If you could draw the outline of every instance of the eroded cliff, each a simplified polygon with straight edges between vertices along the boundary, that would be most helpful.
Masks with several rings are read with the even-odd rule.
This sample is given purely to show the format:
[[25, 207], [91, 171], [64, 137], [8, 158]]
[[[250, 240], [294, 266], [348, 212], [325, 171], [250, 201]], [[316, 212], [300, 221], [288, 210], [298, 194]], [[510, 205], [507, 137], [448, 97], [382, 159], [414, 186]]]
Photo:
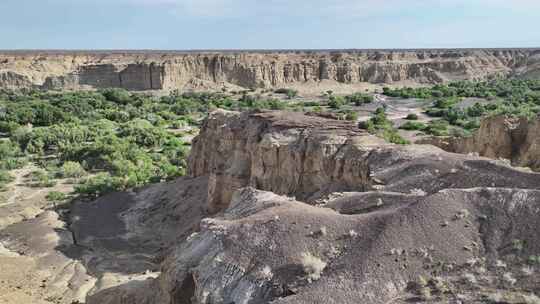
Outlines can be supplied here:
[[426, 143], [435, 145], [442, 148], [447, 151], [457, 153], [477, 153], [483, 156], [493, 158], [503, 158], [509, 160], [513, 165], [517, 166], [528, 167], [536, 171], [540, 171], [540, 117], [530, 118], [514, 118], [502, 115], [486, 118], [483, 120], [479, 129], [471, 137], [434, 137], [421, 140], [420, 143]]
[[[260, 113], [243, 113], [218, 110], [210, 114], [203, 126], [200, 134], [194, 141], [189, 160], [189, 173], [192, 177], [209, 176], [208, 207], [211, 212], [221, 211], [228, 206], [234, 191], [246, 186], [294, 197], [304, 202], [315, 203], [334, 192], [353, 191], [364, 191], [380, 189], [407, 193], [419, 189], [427, 193], [433, 193], [448, 188], [468, 188], [473, 185], [487, 187], [519, 185], [514, 182], [515, 172], [488, 159], [449, 153], [430, 145], [396, 145], [390, 144], [357, 128], [354, 123], [306, 115], [296, 112], [267, 111]], [[539, 185], [538, 180], [521, 181], [523, 187], [530, 182], [530, 187], [534, 188]], [[493, 170], [500, 171], [505, 174], [494, 174]]]
[[487, 50], [417, 50], [331, 51], [205, 52], [108, 52], [9, 52], [0, 54], [0, 88], [14, 88], [31, 87], [49, 89], [75, 89], [117, 87], [133, 90], [213, 89], [218, 90], [227, 85], [234, 85], [246, 88], [273, 88], [287, 86], [303, 87], [325, 82], [354, 86], [362, 84], [402, 84], [413, 85], [438, 83], [462, 79], [483, 79], [499, 75], [520, 75], [533, 77], [538, 74], [539, 51], [531, 49], [511, 49]]

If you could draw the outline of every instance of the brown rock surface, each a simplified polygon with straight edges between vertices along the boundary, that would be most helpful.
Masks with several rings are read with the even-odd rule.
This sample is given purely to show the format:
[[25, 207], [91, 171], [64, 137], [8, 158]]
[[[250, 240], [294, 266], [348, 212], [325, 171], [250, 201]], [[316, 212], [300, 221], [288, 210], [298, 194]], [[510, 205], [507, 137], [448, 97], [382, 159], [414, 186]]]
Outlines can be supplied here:
[[532, 119], [522, 118], [518, 119], [501, 116], [497, 116], [484, 119], [478, 131], [471, 137], [461, 138], [448, 137], [448, 138], [435, 137], [421, 140], [420, 143], [428, 143], [438, 146], [447, 151], [457, 153], [477, 153], [483, 156], [493, 158], [502, 158], [510, 160], [514, 166], [530, 167], [533, 170], [540, 171], [540, 116]]
[[[493, 187], [497, 186], [535, 188], [540, 185], [540, 180], [526, 178], [527, 174], [487, 159], [445, 152], [431, 145], [407, 145], [403, 146], [390, 144], [359, 129], [353, 123], [305, 115], [293, 112], [270, 111], [259, 113], [239, 113], [219, 110], [210, 114], [199, 135], [193, 142], [188, 171], [191, 176], [209, 176], [208, 207], [212, 213], [226, 208], [235, 190], [248, 186], [285, 195], [293, 196], [304, 202], [315, 202], [333, 192], [352, 191], [366, 191], [374, 188], [406, 193], [419, 189], [427, 193], [433, 193], [448, 188]], [[517, 183], [516, 176], [522, 176]]]
[[457, 49], [453, 50], [367, 50], [345, 51], [284, 51], [250, 52], [246, 51], [202, 52], [93, 52], [54, 52], [50, 51], [16, 52], [5, 52], [0, 55], [0, 88], [36, 87], [50, 89], [71, 89], [117, 87], [133, 90], [166, 90], [195, 88], [220, 90], [224, 85], [230, 84], [246, 88], [306, 87], [326, 82], [354, 86], [360, 84], [406, 84], [411, 85], [430, 84], [463, 79], [482, 79], [498, 75], [521, 75], [525, 77], [535, 77], [539, 69], [539, 51], [532, 49], [477, 49], [473, 50]]

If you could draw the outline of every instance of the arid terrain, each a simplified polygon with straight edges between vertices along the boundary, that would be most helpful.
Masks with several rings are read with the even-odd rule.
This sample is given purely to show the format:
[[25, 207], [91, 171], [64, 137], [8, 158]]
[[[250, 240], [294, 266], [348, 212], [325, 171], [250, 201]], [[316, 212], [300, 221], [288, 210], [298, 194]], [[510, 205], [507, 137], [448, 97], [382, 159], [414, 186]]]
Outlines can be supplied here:
[[[419, 302], [444, 303], [539, 303], [540, 285], [540, 247], [538, 213], [540, 209], [540, 174], [512, 167], [506, 162], [465, 154], [450, 153], [430, 145], [394, 145], [358, 129], [354, 123], [290, 112], [270, 111], [243, 113], [218, 110], [207, 118], [198, 137], [194, 141], [189, 162], [189, 177], [124, 193], [113, 193], [93, 201], [75, 202], [69, 210], [42, 205], [44, 212], [34, 217], [3, 203], [0, 208], [22, 216], [23, 220], [4, 225], [0, 233], [1, 303], [270, 303], [398, 303]], [[10, 191], [23, 195], [19, 178]]]
[[445, 303], [540, 304], [540, 81], [540, 50], [531, 49], [456, 50], [247, 51], [207, 52], [3, 52], [0, 60], [0, 161], [0, 304], [208, 304]]
[[408, 50], [292, 51], [249, 51], [153, 52], [114, 52], [24, 51], [4, 52], [0, 54], [0, 88], [82, 89], [115, 87], [141, 91], [148, 90], [160, 91], [181, 90], [238, 90], [243, 89], [293, 87], [305, 94], [315, 95], [327, 90], [344, 93], [366, 89], [373, 90], [385, 85], [424, 85], [459, 80], [479, 80], [502, 75], [516, 75], [522, 77], [536, 77], [540, 70], [540, 51], [536, 49], [444, 49], [438, 50]]

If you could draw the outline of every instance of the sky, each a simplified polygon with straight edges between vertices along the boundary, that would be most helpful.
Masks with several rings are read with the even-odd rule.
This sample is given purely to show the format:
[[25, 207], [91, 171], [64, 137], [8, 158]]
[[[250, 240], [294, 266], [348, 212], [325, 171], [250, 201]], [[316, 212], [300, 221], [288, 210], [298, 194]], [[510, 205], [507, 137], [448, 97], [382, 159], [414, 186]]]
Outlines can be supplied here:
[[175, 50], [212, 49], [331, 49], [354, 48], [444, 48], [493, 47], [540, 47], [540, 0], [325, 0], [45, 0], [0, 0], [0, 49], [152, 49]]

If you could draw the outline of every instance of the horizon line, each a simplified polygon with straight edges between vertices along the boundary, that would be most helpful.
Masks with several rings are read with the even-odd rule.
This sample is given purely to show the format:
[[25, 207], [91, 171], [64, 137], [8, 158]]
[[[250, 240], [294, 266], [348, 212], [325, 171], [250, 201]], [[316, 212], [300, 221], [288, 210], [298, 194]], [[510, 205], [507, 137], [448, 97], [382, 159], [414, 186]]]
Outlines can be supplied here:
[[422, 48], [339, 48], [319, 49], [315, 48], [297, 49], [288, 49], [284, 48], [270, 49], [263, 48], [259, 49], [178, 49], [37, 49], [0, 49], [0, 53], [30, 53], [34, 52], [51, 53], [139, 53], [222, 53], [268, 53], [307, 52], [358, 52], [381, 51], [402, 51], [406, 52], [423, 51], [452, 51], [497, 50], [524, 50], [535, 51], [540, 50], [540, 46], [537, 47], [488, 47], [484, 48], [480, 47], [468, 47]]

